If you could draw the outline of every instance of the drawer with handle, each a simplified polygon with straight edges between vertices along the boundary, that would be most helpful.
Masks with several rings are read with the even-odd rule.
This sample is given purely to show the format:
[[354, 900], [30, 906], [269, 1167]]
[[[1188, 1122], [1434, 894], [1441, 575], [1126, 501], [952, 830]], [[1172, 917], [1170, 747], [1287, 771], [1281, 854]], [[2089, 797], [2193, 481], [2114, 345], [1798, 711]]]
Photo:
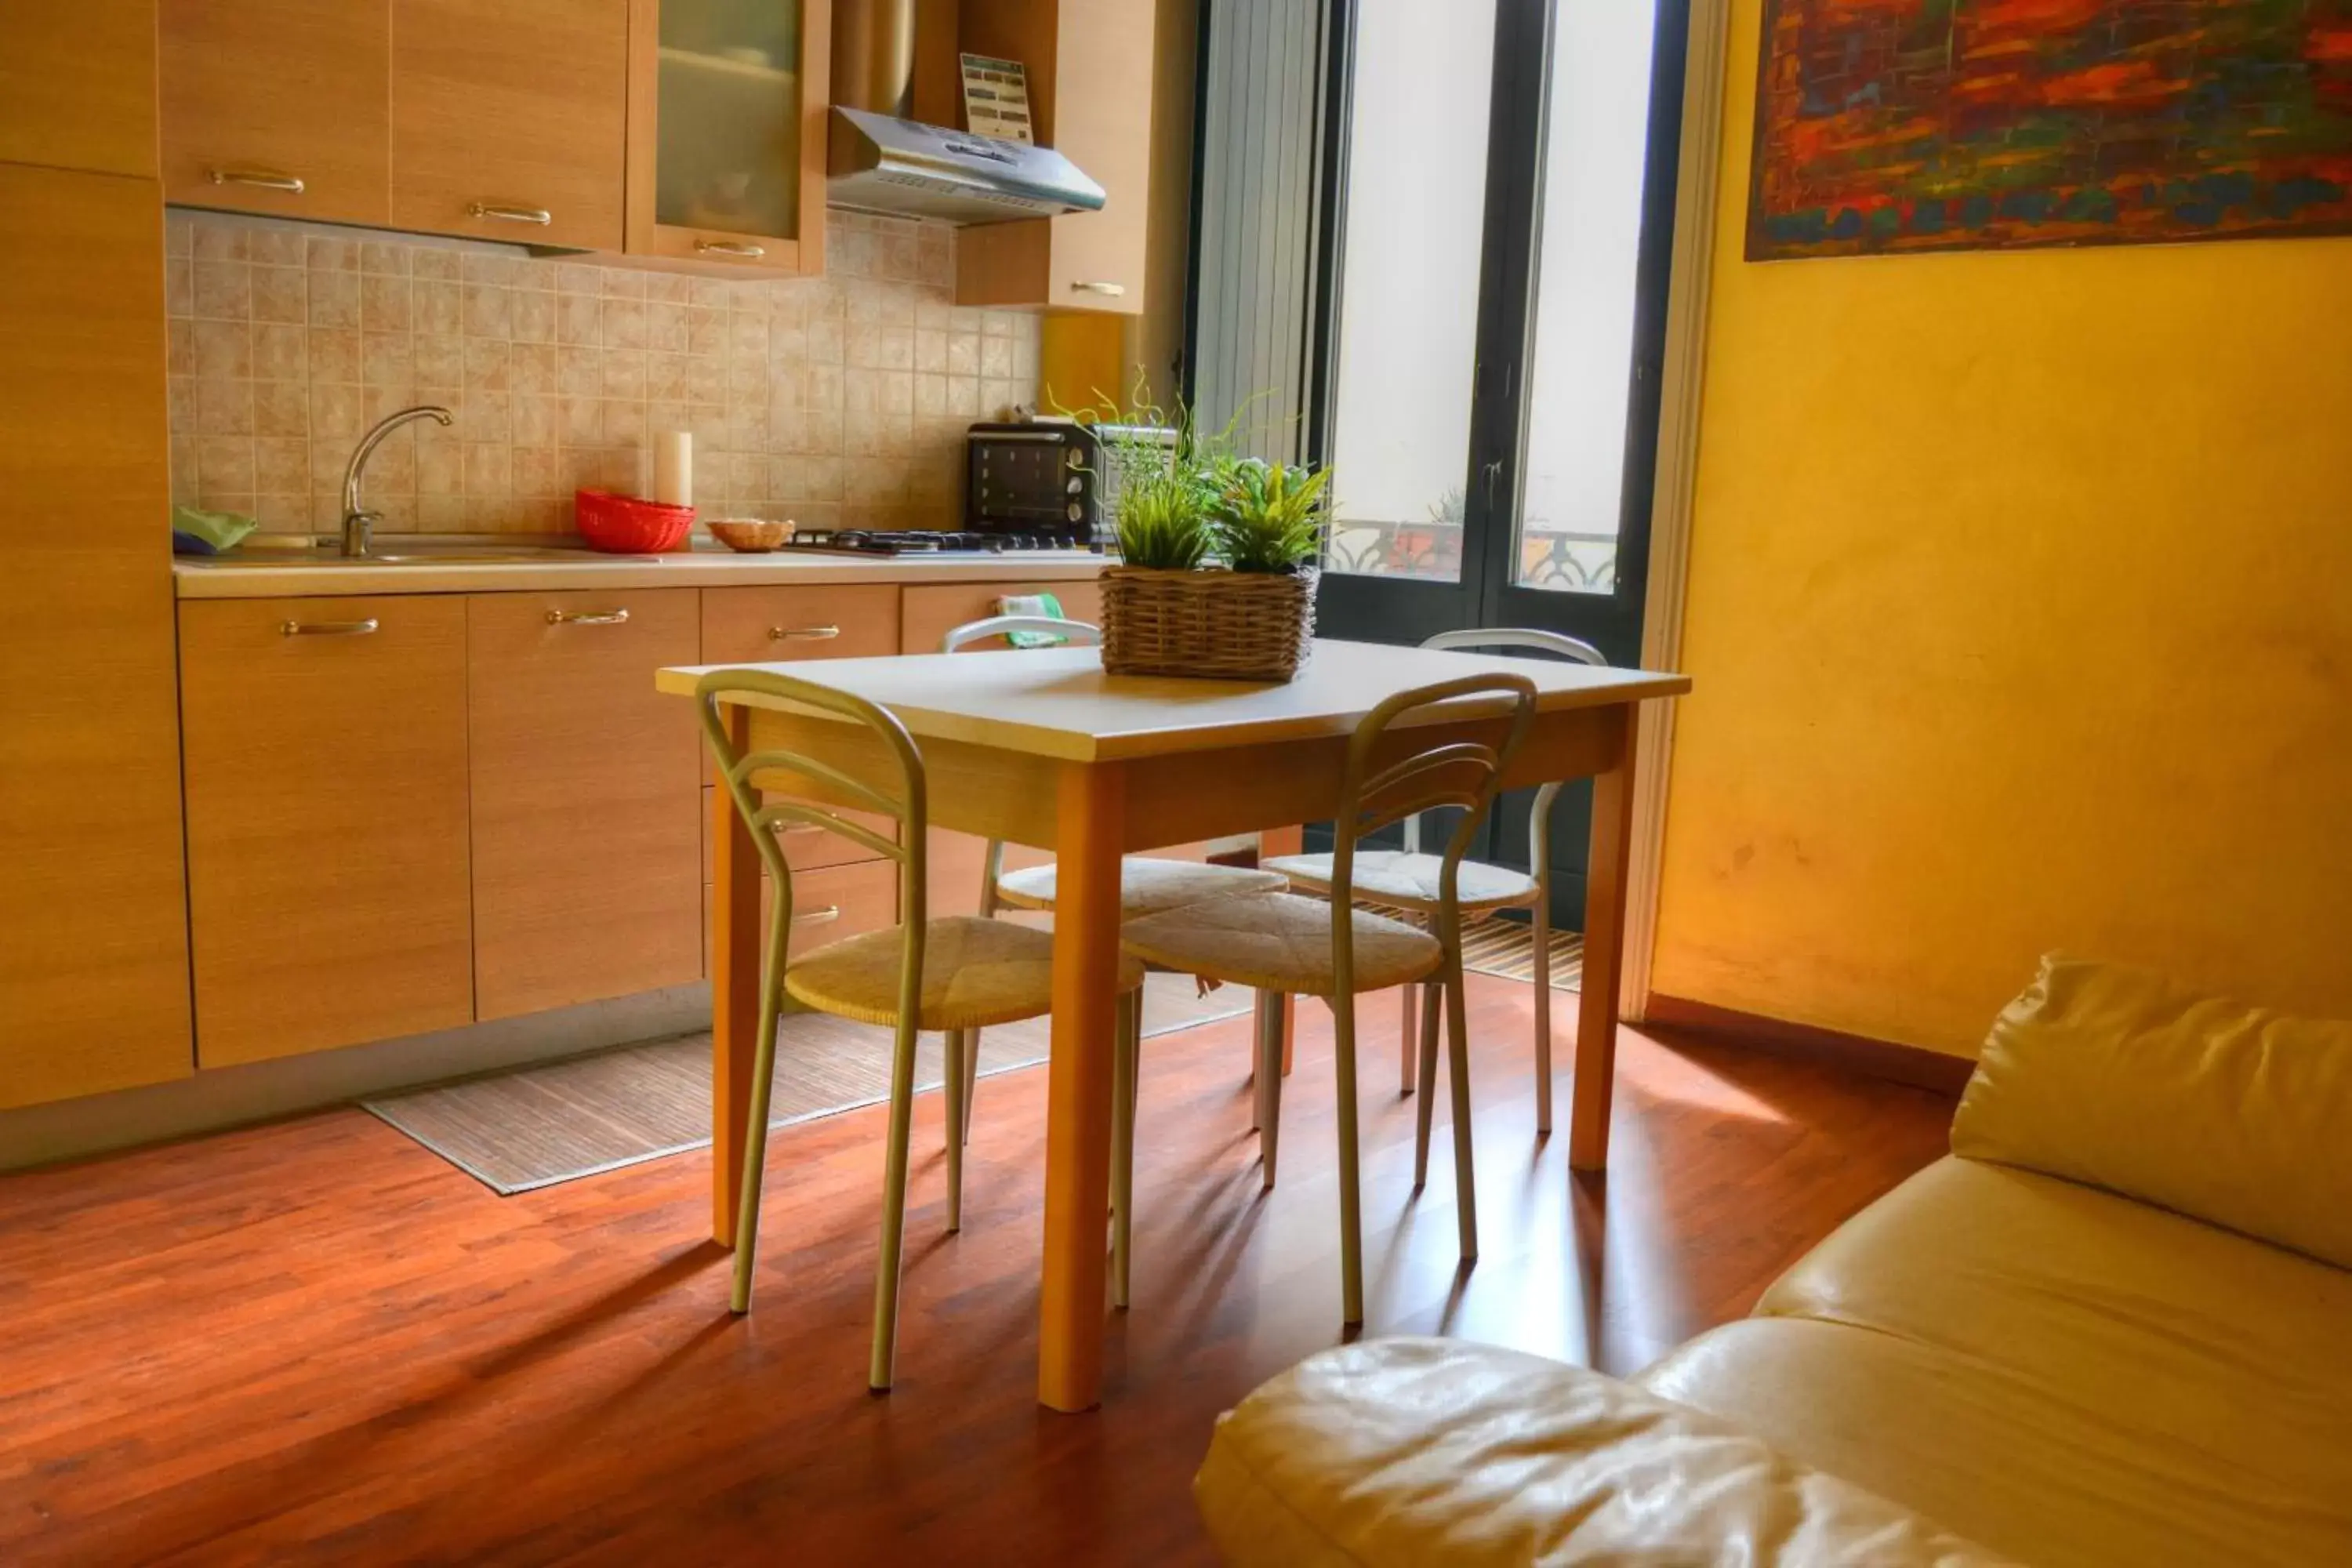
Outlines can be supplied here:
[[[787, 864], [797, 871], [880, 859], [872, 848], [845, 836], [811, 824], [788, 824], [776, 832]], [[706, 882], [713, 876], [712, 835], [717, 822], [713, 814], [719, 804], [717, 786], [706, 784], [703, 790], [702, 868]], [[890, 817], [875, 813], [845, 812], [846, 818], [883, 837], [895, 839], [897, 826]]]
[[797, 586], [751, 586], [703, 590], [701, 658], [705, 664], [745, 664], [891, 655], [899, 651], [899, 588], [894, 584]]
[[[866, 584], [707, 588], [701, 595], [701, 662], [708, 665], [756, 664], [890, 655], [898, 652], [900, 590], [896, 584]], [[824, 841], [851, 848], [839, 837], [827, 835]], [[705, 779], [717, 778], [706, 756]]]
[[[787, 954], [795, 955], [841, 940], [889, 927], [897, 922], [900, 868], [896, 861], [876, 860], [793, 873], [793, 930]], [[773, 914], [772, 888], [763, 876], [761, 886], [761, 952], [765, 951]], [[707, 885], [704, 890], [706, 933], [709, 930], [714, 889]]]

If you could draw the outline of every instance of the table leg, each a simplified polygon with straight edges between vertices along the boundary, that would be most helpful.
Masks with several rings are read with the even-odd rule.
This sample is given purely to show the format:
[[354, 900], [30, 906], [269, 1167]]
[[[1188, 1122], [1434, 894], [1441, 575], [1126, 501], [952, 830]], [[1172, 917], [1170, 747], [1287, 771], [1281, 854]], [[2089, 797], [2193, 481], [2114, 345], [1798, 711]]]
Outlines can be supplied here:
[[1120, 920], [1120, 862], [1124, 838], [1125, 776], [1119, 764], [1066, 764], [1060, 782], [1046, 1142], [1044, 1258], [1041, 1287], [1038, 1395], [1042, 1404], [1066, 1413], [1085, 1410], [1099, 1403], [1106, 1289], [1105, 1245]]
[[1607, 1163], [1623, 948], [1623, 926], [1629, 867], [1638, 706], [1622, 707], [1622, 738], [1616, 767], [1595, 777], [1588, 869], [1583, 960], [1570, 1106], [1570, 1164], [1574, 1170], [1603, 1171]]
[[[1259, 836], [1259, 856], [1261, 864], [1272, 857], [1303, 853], [1303, 826], [1295, 826], [1262, 830]], [[1280, 997], [1280, 1070], [1284, 1077], [1292, 1073], [1297, 1000], [1296, 995], [1286, 994]]]
[[[746, 1121], [751, 1098], [759, 993], [761, 868], [756, 848], [725, 787], [711, 788], [714, 880], [709, 967], [713, 995], [712, 1157], [713, 1236], [722, 1246], [733, 1246], [741, 1183]], [[732, 742], [740, 754], [749, 750], [750, 709], [729, 709]]]

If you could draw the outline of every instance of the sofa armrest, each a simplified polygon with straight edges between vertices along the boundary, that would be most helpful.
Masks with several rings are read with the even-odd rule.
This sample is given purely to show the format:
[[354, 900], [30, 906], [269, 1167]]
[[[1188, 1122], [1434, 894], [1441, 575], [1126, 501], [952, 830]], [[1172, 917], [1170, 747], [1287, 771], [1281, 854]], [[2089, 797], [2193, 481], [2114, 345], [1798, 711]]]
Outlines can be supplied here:
[[1226, 1561], [1242, 1568], [1318, 1565], [1640, 1563], [1773, 1565], [1866, 1563], [1875, 1568], [1978, 1568], [2001, 1560], [1874, 1494], [1793, 1461], [1741, 1428], [1596, 1373], [1499, 1348], [1439, 1340], [1402, 1339], [1366, 1342], [1321, 1352], [1265, 1384], [1221, 1419], [1194, 1489], [1204, 1521]]

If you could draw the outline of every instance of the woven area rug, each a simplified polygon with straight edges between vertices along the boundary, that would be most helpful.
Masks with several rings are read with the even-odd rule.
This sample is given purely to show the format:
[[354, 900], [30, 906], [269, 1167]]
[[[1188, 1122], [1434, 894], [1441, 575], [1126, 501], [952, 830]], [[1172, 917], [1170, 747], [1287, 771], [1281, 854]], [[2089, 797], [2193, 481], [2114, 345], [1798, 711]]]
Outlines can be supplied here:
[[[528, 1191], [709, 1145], [710, 1037], [700, 1033], [365, 1100], [363, 1108], [504, 1195]], [[890, 1031], [803, 1012], [782, 1021], [771, 1116], [772, 1129], [879, 1103], [888, 1097]], [[1199, 996], [1189, 976], [1153, 973], [1147, 981], [1145, 1035], [1157, 1036], [1248, 1012], [1249, 993], [1234, 987]], [[982, 1033], [980, 1072], [986, 1076], [1035, 1065], [1047, 1058], [1048, 1023], [1043, 1018], [991, 1028]], [[919, 1039], [917, 1072], [919, 1091], [935, 1091], [942, 1079], [943, 1041], [928, 1033]]]

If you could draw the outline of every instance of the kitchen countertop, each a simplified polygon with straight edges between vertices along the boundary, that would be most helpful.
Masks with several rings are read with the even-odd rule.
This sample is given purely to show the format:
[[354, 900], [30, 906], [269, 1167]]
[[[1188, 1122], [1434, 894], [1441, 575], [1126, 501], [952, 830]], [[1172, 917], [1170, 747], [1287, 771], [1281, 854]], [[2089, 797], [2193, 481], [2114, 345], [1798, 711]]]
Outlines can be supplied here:
[[944, 584], [969, 582], [1087, 580], [1099, 574], [1111, 558], [1076, 551], [1029, 551], [937, 559], [912, 556], [871, 558], [795, 552], [752, 554], [698, 551], [652, 557], [600, 557], [583, 552], [578, 560], [486, 563], [457, 561], [353, 566], [333, 556], [298, 563], [181, 559], [173, 563], [174, 594], [181, 599], [245, 598], [380, 595], [877, 583]]

